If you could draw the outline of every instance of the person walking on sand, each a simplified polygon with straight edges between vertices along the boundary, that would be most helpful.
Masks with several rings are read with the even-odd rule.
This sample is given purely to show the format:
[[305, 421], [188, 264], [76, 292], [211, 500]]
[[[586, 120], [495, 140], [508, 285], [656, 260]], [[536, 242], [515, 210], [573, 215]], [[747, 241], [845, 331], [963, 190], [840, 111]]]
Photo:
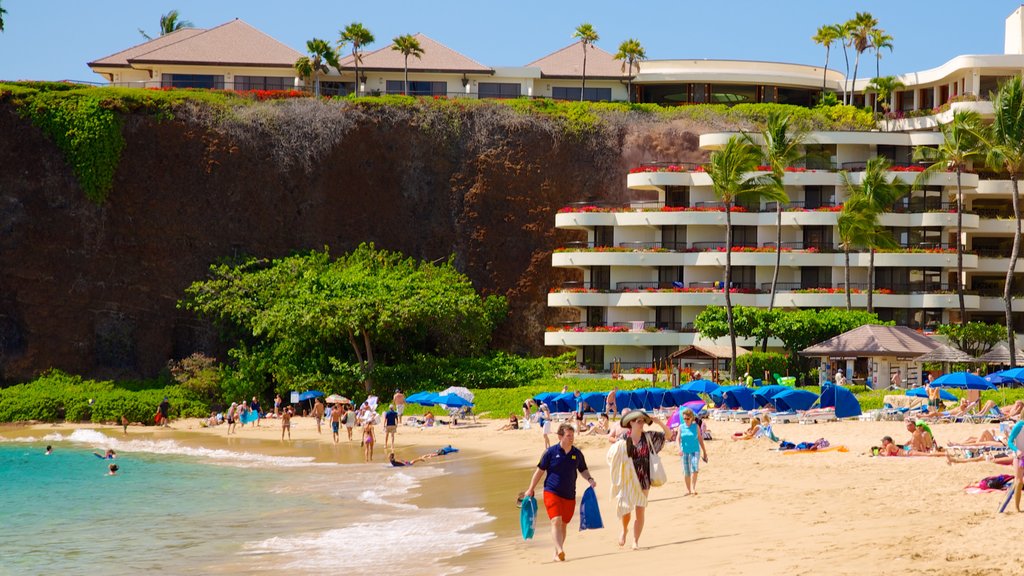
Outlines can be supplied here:
[[562, 423], [557, 430], [559, 442], [545, 450], [531, 479], [529, 486], [524, 495], [530, 497], [534, 496], [535, 489], [544, 474], [543, 500], [548, 516], [551, 521], [551, 530], [555, 548], [554, 561], [565, 561], [564, 544], [566, 537], [566, 527], [573, 517], [576, 506], [576, 484], [578, 472], [589, 483], [591, 488], [596, 488], [596, 483], [589, 471], [582, 452], [574, 446], [575, 429], [569, 423]]
[[375, 441], [375, 431], [372, 421], [365, 424], [362, 431], [363, 436], [362, 441], [364, 449], [364, 461], [368, 463], [372, 460]]
[[[347, 415], [346, 411], [336, 406], [331, 411], [330, 418], [334, 444], [339, 443], [340, 437], [340, 433], [339, 435], [341, 421], [342, 417]], [[351, 440], [351, 427], [349, 427], [349, 436]]]
[[402, 390], [396, 388], [393, 398], [393, 404], [397, 413], [397, 424], [402, 424], [402, 419], [406, 405], [406, 398]]
[[346, 405], [342, 411], [343, 415], [343, 420], [346, 428], [348, 441], [353, 441], [353, 430], [357, 422], [357, 413], [352, 405]]
[[284, 440], [286, 432], [287, 433], [289, 442], [291, 439], [290, 432], [291, 418], [293, 413], [291, 407], [287, 407], [282, 411], [281, 415], [282, 435], [281, 439]]
[[522, 404], [523, 418], [524, 425], [523, 426], [524, 429], [528, 429], [531, 416], [531, 408], [535, 405], [535, 401], [531, 398], [527, 398]]
[[[315, 419], [318, 434], [321, 434], [321, 422], [324, 418], [325, 406], [320, 398], [316, 398], [311, 416]], [[337, 442], [337, 436], [334, 441]]]
[[237, 411], [238, 406], [236, 402], [232, 402], [227, 411], [226, 417], [228, 426], [227, 427], [227, 434], [230, 435], [234, 430], [236, 425], [236, 421]]
[[548, 404], [541, 402], [538, 407], [538, 425], [540, 426], [546, 449], [551, 447], [549, 436], [551, 432], [551, 416]]
[[395, 436], [397, 428], [397, 424], [400, 418], [399, 414], [395, 409], [395, 405], [390, 405], [384, 415], [385, 435], [385, 445], [384, 449], [388, 451], [388, 441], [390, 437], [390, 444], [392, 452], [395, 448]]
[[[280, 394], [276, 394], [274, 401], [274, 416], [276, 417], [281, 415], [282, 400]], [[319, 428], [318, 431], [319, 433]]]
[[165, 396], [161, 402], [158, 407], [158, 413], [160, 416], [160, 424], [165, 427], [169, 427], [169, 419], [170, 405], [167, 397]]
[[[625, 546], [630, 521], [635, 513], [632, 549], [639, 550], [639, 540], [644, 527], [648, 495], [651, 485], [651, 454], [660, 452], [670, 431], [662, 420], [650, 416], [642, 409], [630, 411], [619, 423], [626, 430], [623, 435], [609, 450], [607, 456], [611, 474], [612, 486], [612, 494], [617, 504], [617, 515], [621, 518], [622, 526], [618, 541], [619, 546]], [[663, 432], [644, 432], [644, 425], [653, 423], [661, 427]]]
[[258, 427], [260, 426], [260, 422], [263, 417], [257, 397], [253, 396], [249, 406], [250, 410], [254, 412], [256, 416], [255, 426]]
[[121, 417], [121, 422], [123, 429], [123, 433], [126, 437], [128, 433], [127, 431], [129, 423], [129, 421], [126, 415], [122, 414]]
[[1024, 418], [1017, 421], [1007, 436], [1007, 446], [1012, 451], [1014, 456], [1013, 461], [1014, 479], [1013, 490], [1013, 497], [1015, 509], [1019, 514], [1021, 511], [1020, 503], [1022, 491], [1022, 484], [1024, 484], [1024, 433]]
[[679, 430], [679, 439], [683, 473], [688, 495], [697, 495], [696, 487], [698, 474], [699, 460], [708, 461], [708, 457], [702, 434], [694, 413], [689, 407], [682, 410], [681, 423]]

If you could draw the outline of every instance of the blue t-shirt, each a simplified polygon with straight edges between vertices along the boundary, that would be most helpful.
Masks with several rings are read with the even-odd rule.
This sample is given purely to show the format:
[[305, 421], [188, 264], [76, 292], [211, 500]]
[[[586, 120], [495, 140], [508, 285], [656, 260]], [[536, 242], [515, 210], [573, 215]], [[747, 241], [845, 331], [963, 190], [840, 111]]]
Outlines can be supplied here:
[[388, 410], [390, 411], [385, 412], [384, 417], [386, 427], [387, 426], [397, 426], [398, 413], [395, 411]]
[[695, 421], [689, 425], [681, 425], [679, 429], [679, 439], [682, 452], [687, 453], [700, 452], [699, 437], [700, 432], [696, 423]]
[[544, 490], [566, 499], [575, 500], [577, 472], [583, 472], [588, 469], [582, 452], [574, 446], [568, 453], [564, 452], [560, 444], [556, 443], [545, 451], [537, 467], [547, 472], [544, 484]]
[[1018, 438], [1018, 436], [1024, 428], [1024, 420], [1020, 420], [1013, 427], [1007, 437], [1007, 445], [1011, 450], [1018, 451], [1024, 448], [1024, 438]]

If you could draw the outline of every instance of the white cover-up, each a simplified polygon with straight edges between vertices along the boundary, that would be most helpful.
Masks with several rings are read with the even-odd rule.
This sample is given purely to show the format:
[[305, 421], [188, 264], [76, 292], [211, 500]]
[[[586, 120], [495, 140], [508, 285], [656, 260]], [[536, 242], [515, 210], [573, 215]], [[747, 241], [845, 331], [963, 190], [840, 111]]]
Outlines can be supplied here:
[[610, 472], [610, 495], [616, 503], [616, 513], [619, 518], [631, 513], [637, 506], [647, 507], [647, 497], [643, 492], [632, 460], [628, 455], [627, 451], [626, 440], [619, 440], [610, 447], [606, 456]]

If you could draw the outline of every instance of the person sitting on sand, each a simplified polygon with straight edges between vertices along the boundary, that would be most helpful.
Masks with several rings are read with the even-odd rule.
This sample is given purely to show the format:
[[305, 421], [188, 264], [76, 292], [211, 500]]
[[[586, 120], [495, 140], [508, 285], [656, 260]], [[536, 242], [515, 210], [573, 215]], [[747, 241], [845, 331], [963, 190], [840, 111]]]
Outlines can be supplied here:
[[109, 449], [102, 455], [97, 452], [92, 453], [96, 456], [101, 459], [112, 459], [116, 458], [116, 453], [113, 449]]
[[442, 448], [437, 451], [420, 456], [410, 461], [396, 459], [394, 452], [390, 452], [388, 457], [391, 465], [395, 467], [410, 466], [423, 461], [439, 456], [444, 456], [449, 452]]
[[[762, 428], [762, 421], [760, 417], [755, 416], [750, 419], [750, 425], [746, 431], [734, 433], [732, 437], [733, 440], [749, 440], [757, 437]], [[770, 423], [770, 418], [765, 414], [764, 419], [766, 420], [765, 425]]]
[[610, 433], [609, 414], [603, 413], [599, 415], [598, 422], [587, 431], [585, 435], [606, 435]]
[[930, 452], [934, 451], [936, 444], [931, 432], [930, 428], [924, 420], [907, 420], [906, 425], [908, 431], [912, 433], [911, 438], [903, 444], [912, 450], [919, 452]]
[[517, 417], [514, 413], [509, 413], [509, 420], [507, 424], [497, 429], [500, 431], [519, 430], [519, 421]]
[[433, 427], [435, 424], [435, 417], [433, 413], [428, 410], [424, 415], [424, 422], [423, 427]]
[[890, 436], [886, 436], [882, 438], [882, 446], [877, 449], [877, 455], [884, 457], [897, 457], [920, 456], [934, 456], [941, 457], [945, 455], [941, 453], [926, 452], [910, 449], [910, 447], [901, 447], [895, 444]]

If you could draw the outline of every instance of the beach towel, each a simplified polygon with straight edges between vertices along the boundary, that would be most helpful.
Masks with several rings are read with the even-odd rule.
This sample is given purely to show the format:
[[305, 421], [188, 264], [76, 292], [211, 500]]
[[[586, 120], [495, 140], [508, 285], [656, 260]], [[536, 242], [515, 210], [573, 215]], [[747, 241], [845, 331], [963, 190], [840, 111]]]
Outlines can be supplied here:
[[643, 492], [632, 460], [627, 453], [626, 440], [619, 440], [612, 445], [606, 455], [610, 473], [610, 496], [616, 503], [616, 514], [619, 519], [630, 513], [638, 506], [647, 507], [647, 497]]
[[448, 445], [438, 450], [437, 453], [438, 455], [443, 456], [454, 452], [458, 452], [458, 449], [454, 448], [450, 445]]
[[535, 529], [535, 520], [537, 508], [537, 503], [533, 496], [524, 498], [521, 502], [521, 532], [524, 540], [528, 540], [533, 538]]
[[580, 531], [591, 529], [596, 529], [603, 528], [603, 522], [600, 513], [596, 493], [592, 487], [588, 487], [585, 491], [580, 501], [579, 515], [580, 519]]

